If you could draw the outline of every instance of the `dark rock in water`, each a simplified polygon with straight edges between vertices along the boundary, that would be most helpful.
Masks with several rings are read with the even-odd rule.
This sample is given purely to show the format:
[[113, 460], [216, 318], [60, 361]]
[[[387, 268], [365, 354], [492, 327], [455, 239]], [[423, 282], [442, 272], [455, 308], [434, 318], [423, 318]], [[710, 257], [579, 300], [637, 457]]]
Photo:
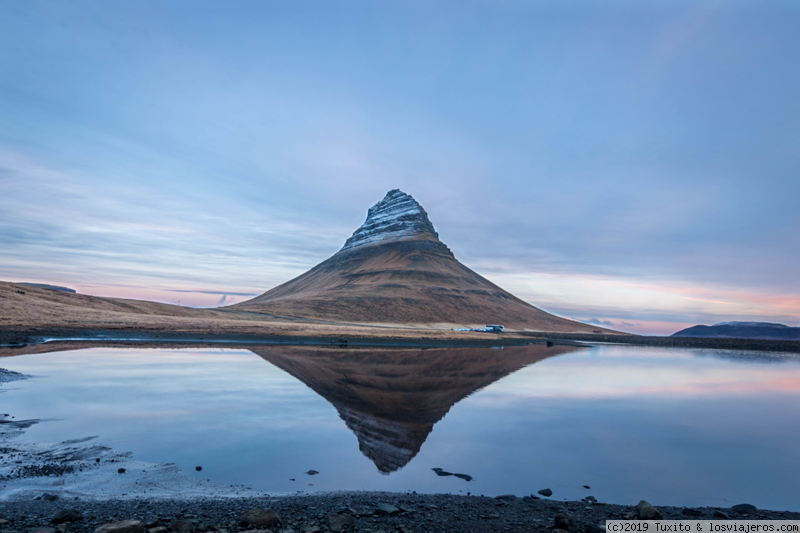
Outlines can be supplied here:
[[173, 520], [170, 524], [170, 530], [175, 533], [192, 533], [195, 528], [194, 524], [183, 520]]
[[200, 471], [202, 471], [202, 466], [197, 466], [196, 465], [195, 470], [199, 472]]
[[119, 468], [118, 471], [119, 474], [124, 474], [126, 471], [126, 469], [124, 468]]
[[448, 472], [440, 468], [436, 467], [431, 469], [439, 476], [445, 477], [446, 476], [454, 476], [469, 482], [472, 481], [473, 477], [471, 475], [459, 473], [454, 473]]
[[556, 515], [554, 523], [554, 528], [563, 530], [567, 531], [571, 533], [577, 533], [577, 522], [575, 518], [572, 514], [568, 513], [561, 513]]
[[315, 470], [312, 469], [312, 470], [307, 471], [306, 474], [311, 476], [319, 474], [319, 472]]
[[636, 510], [638, 514], [638, 519], [649, 520], [659, 520], [663, 519], [661, 512], [647, 501], [642, 500], [636, 505]]
[[394, 515], [400, 513], [400, 509], [390, 504], [386, 503], [381, 503], [377, 505], [375, 512], [376, 515], [390, 515], [388, 516]]
[[587, 485], [583, 485], [583, 488], [588, 489], [592, 488], [591, 487]]
[[62, 510], [56, 513], [52, 519], [52, 523], [56, 524], [60, 524], [68, 522], [74, 522], [82, 520], [82, 516], [80, 512], [74, 509], [69, 509], [67, 510]]
[[744, 504], [740, 504], [732, 506], [731, 509], [735, 511], [740, 514], [750, 514], [755, 513], [759, 510], [756, 507], [750, 504], [742, 503]]
[[686, 508], [682, 510], [682, 515], [687, 516], [702, 516], [702, 512], [696, 509], [690, 508]]
[[715, 510], [713, 517], [716, 518], [729, 519], [729, 515], [719, 510]]
[[552, 496], [553, 492], [551, 489], [547, 488], [545, 489], [539, 490], [538, 493], [539, 494], [543, 496], [548, 497]]
[[331, 513], [327, 515], [328, 528], [335, 532], [342, 531], [346, 527], [352, 524], [353, 520], [352, 516], [345, 514]]
[[245, 527], [249, 526], [260, 527], [272, 527], [280, 524], [280, 518], [274, 510], [270, 509], [263, 509], [258, 508], [245, 511], [239, 518], [240, 523]]
[[144, 526], [142, 522], [137, 520], [125, 520], [116, 522], [103, 524], [95, 529], [95, 533], [144, 533]]

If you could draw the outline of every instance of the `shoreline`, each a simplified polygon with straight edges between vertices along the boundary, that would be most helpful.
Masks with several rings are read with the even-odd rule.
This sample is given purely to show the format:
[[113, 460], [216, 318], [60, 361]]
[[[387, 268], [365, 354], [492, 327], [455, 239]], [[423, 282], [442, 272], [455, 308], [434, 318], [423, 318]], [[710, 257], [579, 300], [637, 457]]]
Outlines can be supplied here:
[[25, 348], [60, 343], [82, 343], [88, 346], [144, 346], [155, 343], [162, 346], [191, 347], [229, 345], [292, 345], [356, 347], [460, 347], [517, 346], [550, 342], [565, 345], [617, 344], [642, 346], [800, 353], [800, 341], [751, 339], [680, 337], [541, 332], [517, 331], [498, 333], [455, 332], [451, 330], [380, 328], [382, 334], [367, 330], [368, 325], [362, 327], [343, 326], [326, 333], [300, 329], [283, 333], [265, 333], [253, 331], [189, 331], [153, 328], [84, 328], [50, 327], [18, 328], [0, 326], [0, 357], [25, 352]]
[[[90, 533], [103, 524], [125, 520], [137, 520], [151, 531], [184, 533], [205, 532], [236, 533], [251, 530], [291, 533], [320, 533], [329, 531], [418, 533], [435, 531], [479, 533], [501, 531], [517, 532], [544, 531], [568, 528], [569, 533], [599, 533], [605, 530], [605, 520], [644, 519], [635, 504], [623, 505], [594, 502], [587, 498], [579, 501], [561, 501], [546, 499], [536, 495], [487, 497], [461, 495], [376, 492], [331, 492], [318, 494], [230, 498], [209, 498], [73, 500], [57, 499], [51, 502], [47, 498], [9, 503], [0, 501], [0, 514], [5, 516], [4, 531], [34, 531], [40, 528], [54, 527], [53, 519], [59, 520], [68, 515], [75, 521], [63, 522], [59, 530], [54, 529], [45, 533], [60, 532]], [[656, 504], [655, 509], [664, 520], [714, 520], [737, 519], [762, 520], [799, 520], [799, 512], [762, 510], [743, 506], [732, 508], [663, 506]], [[245, 512], [253, 509], [271, 510], [275, 513], [262, 513], [264, 520], [260, 524], [248, 523]]]
[[663, 347], [712, 349], [735, 350], [762, 351], [791, 352], [800, 354], [800, 341], [786, 340], [692, 337], [675, 337], [599, 334], [519, 332], [521, 336], [534, 339], [545, 339], [553, 341], [570, 341], [590, 343], [601, 343]]

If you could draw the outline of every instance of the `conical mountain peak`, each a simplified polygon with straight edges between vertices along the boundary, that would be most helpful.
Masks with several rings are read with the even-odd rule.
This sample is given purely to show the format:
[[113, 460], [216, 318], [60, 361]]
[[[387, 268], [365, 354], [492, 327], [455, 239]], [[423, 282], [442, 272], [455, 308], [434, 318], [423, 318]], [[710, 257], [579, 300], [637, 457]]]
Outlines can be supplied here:
[[441, 242], [426, 212], [414, 198], [396, 188], [368, 210], [367, 219], [338, 252], [301, 275], [250, 300], [234, 305], [231, 309], [307, 319], [354, 323], [374, 323], [479, 326], [487, 324], [502, 324], [508, 328], [590, 333], [598, 328], [551, 315], [510, 294], [460, 263], [446, 245]]
[[425, 210], [414, 198], [398, 189], [394, 189], [388, 192], [383, 199], [369, 209], [366, 220], [345, 243], [340, 252], [363, 246], [371, 245], [389, 241], [407, 240], [411, 239], [438, 240], [438, 235], [429, 219]]

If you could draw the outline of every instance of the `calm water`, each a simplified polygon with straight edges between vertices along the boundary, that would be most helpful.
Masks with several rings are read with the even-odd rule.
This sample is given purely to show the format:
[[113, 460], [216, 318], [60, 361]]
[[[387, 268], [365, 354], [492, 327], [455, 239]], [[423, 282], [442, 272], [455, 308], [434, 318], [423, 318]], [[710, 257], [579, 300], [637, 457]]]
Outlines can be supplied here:
[[[270, 491], [377, 490], [525, 495], [549, 486], [557, 499], [576, 499], [590, 494], [605, 502], [635, 503], [644, 498], [656, 504], [729, 506], [743, 501], [767, 508], [800, 510], [800, 356], [760, 357], [758, 353], [603, 346], [583, 349], [533, 347], [496, 349], [377, 350], [292, 348], [234, 349], [92, 349], [13, 357], [0, 360], [1, 367], [32, 375], [34, 379], [6, 384], [0, 398], [1, 410], [22, 419], [46, 419], [27, 430], [24, 439], [47, 443], [97, 434], [104, 443], [146, 462], [177, 462], [186, 472], [224, 483], [238, 483]], [[433, 466], [474, 476], [473, 482], [433, 474]], [[311, 478], [303, 473], [311, 468], [321, 473]]]

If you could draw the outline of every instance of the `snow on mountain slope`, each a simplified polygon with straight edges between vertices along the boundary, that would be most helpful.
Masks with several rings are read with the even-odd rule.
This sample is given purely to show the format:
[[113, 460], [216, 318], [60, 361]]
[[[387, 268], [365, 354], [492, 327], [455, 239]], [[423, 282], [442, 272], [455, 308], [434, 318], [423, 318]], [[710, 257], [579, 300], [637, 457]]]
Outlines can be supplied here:
[[353, 234], [345, 243], [339, 252], [359, 247], [389, 241], [396, 241], [408, 238], [422, 238], [429, 237], [433, 239], [438, 239], [438, 235], [423, 208], [414, 198], [398, 189], [394, 189], [388, 192], [384, 198], [369, 209], [366, 221]]

